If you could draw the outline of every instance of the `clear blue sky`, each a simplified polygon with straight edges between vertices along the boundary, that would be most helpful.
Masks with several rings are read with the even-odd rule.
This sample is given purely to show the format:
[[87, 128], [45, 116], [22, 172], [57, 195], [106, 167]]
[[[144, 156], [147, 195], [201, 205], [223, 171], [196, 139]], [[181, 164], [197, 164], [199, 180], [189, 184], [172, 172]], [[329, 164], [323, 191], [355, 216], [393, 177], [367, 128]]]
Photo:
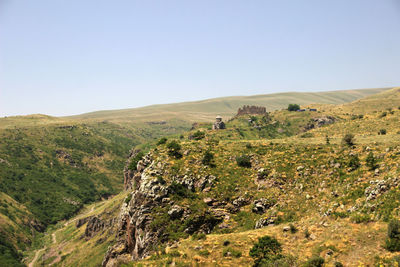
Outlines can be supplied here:
[[400, 86], [400, 0], [291, 0], [241, 0], [184, 0], [180, 1], [166, 0], [112, 0], [36, 0], [32, 1], [0, 0], [0, 116], [37, 113], [53, 115], [68, 115], [98, 110], [137, 107], [151, 104], [203, 99], [222, 96], [262, 94], [286, 91], [316, 91], [342, 89]]

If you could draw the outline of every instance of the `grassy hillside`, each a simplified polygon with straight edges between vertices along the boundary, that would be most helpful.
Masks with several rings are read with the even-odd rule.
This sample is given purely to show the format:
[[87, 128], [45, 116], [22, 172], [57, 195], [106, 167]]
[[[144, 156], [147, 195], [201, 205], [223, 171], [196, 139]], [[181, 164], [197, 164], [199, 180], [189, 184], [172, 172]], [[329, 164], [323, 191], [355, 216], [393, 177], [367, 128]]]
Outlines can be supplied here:
[[35, 228], [40, 228], [40, 224], [36, 222], [35, 218], [28, 209], [4, 193], [0, 193], [0, 253], [0, 266], [23, 266], [20, 262], [22, 259], [22, 251], [30, 247], [34, 236]]
[[[216, 114], [220, 114], [226, 118], [233, 116], [239, 106], [246, 104], [264, 105], [270, 110], [286, 107], [288, 103], [298, 103], [304, 105], [314, 103], [341, 104], [379, 92], [385, 96], [385, 89], [369, 89], [315, 93], [291, 93], [242, 97], [232, 97], [185, 103], [151, 106], [138, 109], [96, 112], [72, 117], [57, 118], [44, 115], [16, 116], [0, 119], [0, 190], [15, 201], [14, 206], [20, 205], [26, 208], [26, 217], [46, 226], [68, 218], [80, 210], [86, 204], [118, 193], [122, 187], [122, 171], [129, 149], [135, 146], [146, 143], [165, 135], [174, 135], [190, 128], [192, 122], [208, 122], [205, 128], [210, 128]], [[267, 119], [261, 117], [251, 122], [244, 117], [230, 121], [228, 130], [212, 134], [212, 138], [221, 142], [231, 142], [234, 147], [239, 140], [274, 140], [285, 143], [319, 143], [326, 134], [323, 129], [316, 129], [313, 133], [316, 138], [306, 139], [302, 137], [305, 126], [314, 115], [309, 113], [292, 113], [285, 111], [273, 112]], [[0, 231], [5, 234], [4, 247], [10, 257], [19, 260], [21, 255], [12, 251], [24, 249], [20, 241], [24, 239], [26, 243], [36, 242], [33, 233], [25, 230], [31, 228], [30, 223], [15, 231], [22, 234], [18, 238], [12, 235], [13, 230], [9, 226], [15, 224], [13, 214], [6, 210], [1, 210], [5, 223], [0, 224]], [[325, 104], [326, 112], [340, 118], [338, 124], [348, 120], [352, 115]], [[69, 258], [64, 254], [66, 262]], [[293, 136], [299, 133], [299, 138]], [[378, 102], [383, 102], [381, 97]]]
[[[211, 174], [218, 178], [209, 192], [198, 190], [181, 198], [173, 196], [174, 204], [191, 209], [190, 219], [198, 213], [224, 214], [224, 220], [215, 227], [212, 234], [200, 238], [188, 235], [184, 230], [190, 223], [187, 218], [171, 222], [166, 214], [171, 207], [167, 205], [151, 215], [156, 218], [157, 226], [162, 228], [171, 241], [179, 239], [178, 246], [172, 242], [159, 250], [157, 254], [143, 261], [127, 264], [131, 266], [159, 266], [173, 263], [179, 266], [190, 266], [195, 263], [206, 267], [217, 263], [223, 266], [246, 265], [253, 261], [248, 253], [259, 237], [267, 235], [277, 238], [283, 247], [282, 254], [286, 260], [283, 264], [290, 262], [296, 266], [310, 266], [311, 258], [321, 257], [329, 267], [338, 261], [347, 266], [397, 266], [399, 252], [389, 252], [385, 247], [388, 223], [391, 219], [400, 219], [398, 208], [400, 193], [396, 180], [399, 175], [398, 163], [400, 152], [400, 138], [399, 109], [400, 99], [396, 99], [397, 89], [388, 93], [365, 100], [368, 104], [363, 117], [354, 118], [349, 112], [339, 113], [336, 108], [324, 113], [272, 113], [273, 118], [286, 118], [286, 125], [299, 125], [313, 117], [335, 116], [340, 117], [336, 123], [308, 131], [306, 135], [300, 130], [297, 135], [290, 136], [295, 132], [286, 131], [282, 121], [277, 120], [283, 130], [275, 132], [276, 136], [256, 137], [255, 133], [261, 133], [265, 128], [251, 130], [255, 125], [245, 124], [247, 120], [235, 119], [227, 124], [227, 130], [214, 132], [203, 129], [206, 133], [204, 139], [196, 141], [180, 140], [181, 151], [191, 151], [179, 159], [170, 156], [166, 147], [159, 146], [154, 153], [156, 159], [167, 164], [168, 174], [163, 176], [164, 184], [172, 183], [177, 176], [204, 177]], [[263, 198], [272, 204], [258, 214], [253, 211], [255, 201]], [[355, 146], [348, 146], [342, 143], [343, 135], [349, 132], [355, 133]], [[241, 197], [250, 200], [238, 211], [232, 211], [232, 203]], [[214, 155], [213, 168], [201, 162], [207, 150]], [[240, 166], [236, 160], [239, 156], [248, 156], [249, 166]], [[270, 226], [254, 229], [262, 219], [273, 222]], [[341, 106], [346, 110], [359, 106], [364, 100]], [[375, 159], [375, 167], [371, 168], [367, 159], [371, 153]], [[214, 204], [208, 206], [202, 201], [207, 198], [212, 199]], [[378, 133], [381, 126], [387, 129], [387, 134]], [[327, 134], [331, 137], [328, 144], [326, 138]], [[237, 135], [237, 128], [243, 133]], [[389, 112], [383, 117], [382, 112]]]
[[17, 118], [18, 123], [13, 123], [15, 127], [6, 127], [0, 130], [0, 191], [12, 197], [18, 205], [24, 205], [29, 212], [27, 216], [32, 220], [36, 220], [42, 227], [35, 229], [16, 220], [20, 217], [9, 209], [0, 209], [0, 214], [3, 219], [0, 224], [1, 244], [4, 248], [0, 254], [0, 258], [20, 260], [19, 251], [16, 255], [12, 250], [22, 250], [28, 247], [34, 240], [35, 233], [49, 225], [72, 216], [82, 208], [84, 204], [100, 200], [105, 197], [117, 194], [121, 191], [123, 184], [123, 169], [129, 150], [134, 146], [148, 142], [164, 134], [172, 134], [181, 131], [187, 127], [158, 125], [151, 126], [145, 125], [139, 128], [130, 128], [106, 122], [90, 123], [85, 123], [73, 121], [61, 122], [56, 118], [51, 118], [40, 116], [34, 116], [30, 118]]
[[[223, 266], [247, 266], [252, 264], [254, 259], [248, 254], [258, 238], [266, 235], [274, 237], [283, 245], [279, 266], [309, 266], [313, 260], [322, 258], [327, 267], [340, 262], [345, 266], [397, 266], [399, 253], [389, 251], [386, 247], [388, 221], [400, 218], [398, 207], [400, 192], [398, 188], [400, 144], [399, 137], [400, 99], [396, 100], [397, 90], [368, 99], [368, 108], [361, 112], [358, 101], [339, 107], [325, 106], [325, 111], [313, 112], [299, 112], [277, 111], [266, 116], [240, 117], [227, 122], [227, 130], [209, 131], [210, 124], [202, 124], [191, 132], [186, 133], [182, 139], [175, 139], [180, 145], [181, 158], [170, 153], [169, 140], [152, 151], [153, 163], [151, 173], [157, 174], [152, 181], [155, 185], [173, 188], [168, 197], [175, 204], [191, 212], [181, 218], [172, 219], [167, 215], [173, 204], [164, 203], [150, 213], [153, 227], [164, 238], [152, 256], [138, 262], [124, 263], [129, 266], [163, 266], [173, 264], [177, 266], [213, 266], [217, 264]], [[210, 222], [212, 216], [222, 218], [209, 235], [203, 235], [201, 228], [193, 233], [185, 231], [202, 213]], [[202, 177], [211, 175], [217, 178], [207, 190], [199, 188], [193, 190], [175, 185], [182, 179], [193, 179], [194, 184]], [[316, 118], [323, 118], [330, 116], [336, 117], [335, 123], [308, 130], [307, 126]], [[355, 134], [355, 145], [349, 146], [342, 142], [343, 136], [350, 132]], [[263, 211], [254, 212], [255, 202], [262, 199], [267, 203]], [[214, 156], [208, 161], [203, 160], [209, 151]], [[347, 111], [354, 109], [364, 116], [357, 116]], [[246, 200], [240, 205], [235, 206], [238, 199]], [[381, 127], [386, 127], [386, 135], [379, 131]], [[374, 160], [373, 165], [368, 159], [371, 154]], [[73, 259], [66, 254], [65, 261]], [[242, 164], [248, 158], [248, 164]]]
[[93, 112], [66, 118], [97, 120], [104, 120], [116, 122], [136, 122], [140, 121], [144, 122], [174, 119], [179, 119], [192, 122], [206, 121], [213, 120], [217, 113], [226, 118], [232, 117], [236, 112], [238, 108], [244, 105], [259, 105], [267, 107], [268, 111], [278, 110], [286, 107], [290, 103], [297, 103], [302, 105], [306, 105], [314, 103], [327, 104], [341, 104], [346, 103], [387, 90], [389, 88], [380, 88], [378, 89], [346, 90], [340, 91], [319, 92], [311, 93], [301, 92], [266, 94], [268, 95], [242, 96], [224, 97], [199, 101], [150, 106], [132, 109], [103, 111]]
[[51, 264], [54, 266], [100, 266], [107, 248], [114, 241], [116, 233], [114, 228], [118, 225], [114, 225], [105, 231], [96, 232], [92, 237], [85, 236], [85, 225], [78, 227], [76, 226], [77, 220], [95, 216], [103, 220], [113, 219], [117, 217], [120, 209], [120, 204], [124, 199], [128, 193], [124, 191], [110, 199], [85, 206], [79, 214], [72, 219], [59, 222], [58, 224], [48, 228], [41, 239], [41, 243], [42, 247], [37, 249], [26, 252], [24, 262], [32, 266], [43, 266]]

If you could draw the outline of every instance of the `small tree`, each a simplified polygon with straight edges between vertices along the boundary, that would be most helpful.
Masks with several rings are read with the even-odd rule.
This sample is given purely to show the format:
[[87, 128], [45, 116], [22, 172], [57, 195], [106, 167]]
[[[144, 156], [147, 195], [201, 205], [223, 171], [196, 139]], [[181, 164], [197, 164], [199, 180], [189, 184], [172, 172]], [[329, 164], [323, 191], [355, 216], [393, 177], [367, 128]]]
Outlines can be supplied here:
[[296, 111], [300, 109], [300, 106], [297, 104], [289, 104], [288, 107], [288, 111]]
[[353, 134], [349, 133], [345, 135], [342, 140], [343, 144], [347, 145], [347, 146], [351, 147], [355, 145], [355, 138]]
[[388, 237], [386, 241], [386, 249], [392, 252], [399, 251], [400, 251], [400, 221], [396, 220], [392, 220], [388, 225]]
[[254, 258], [255, 262], [254, 266], [262, 266], [262, 263], [266, 261], [267, 262], [272, 262], [280, 258], [282, 258], [281, 251], [282, 253], [282, 248], [280, 243], [279, 243], [277, 239], [269, 236], [265, 236], [258, 239], [258, 243], [255, 244], [250, 251], [249, 255], [253, 258]]
[[173, 140], [167, 144], [168, 153], [169, 155], [174, 157], [177, 158], [177, 159], [182, 157], [181, 151], [180, 153], [181, 148], [180, 144], [174, 140]]
[[370, 170], [374, 170], [378, 167], [377, 165], [377, 161], [372, 152], [370, 152], [367, 157], [366, 160], [366, 162], [367, 168], [368, 166]]

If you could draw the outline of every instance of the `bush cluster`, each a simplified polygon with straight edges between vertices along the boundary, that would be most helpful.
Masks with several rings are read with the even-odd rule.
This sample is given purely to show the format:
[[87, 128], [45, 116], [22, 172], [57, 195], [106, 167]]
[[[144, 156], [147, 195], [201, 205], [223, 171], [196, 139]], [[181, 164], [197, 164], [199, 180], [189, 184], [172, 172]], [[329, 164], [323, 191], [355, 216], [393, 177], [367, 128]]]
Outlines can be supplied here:
[[246, 155], [244, 155], [236, 157], [236, 161], [238, 166], [242, 167], [249, 168], [251, 167], [251, 163], [250, 156]]
[[374, 170], [378, 167], [377, 165], [377, 161], [372, 152], [370, 152], [367, 157], [366, 160], [366, 165], [370, 170]]
[[342, 140], [342, 143], [350, 147], [354, 146], [355, 144], [355, 138], [353, 134], [349, 133], [345, 135]]
[[157, 145], [161, 145], [166, 143], [168, 139], [166, 137], [162, 137], [157, 143]]
[[263, 266], [278, 260], [284, 256], [280, 253], [282, 252], [282, 247], [278, 240], [276, 238], [268, 236], [264, 236], [264, 237], [259, 238], [257, 243], [252, 247], [249, 253], [249, 255], [253, 258], [255, 263], [254, 266]]
[[178, 158], [176, 159], [182, 158], [181, 147], [181, 146], [177, 141], [173, 140], [167, 144], [168, 154], [173, 157]]
[[300, 109], [300, 106], [297, 104], [289, 104], [288, 107], [288, 111], [296, 111]]
[[396, 220], [392, 220], [388, 225], [388, 237], [386, 241], [386, 249], [392, 252], [400, 251], [400, 221]]
[[352, 155], [352, 157], [351, 155], [348, 163], [348, 166], [352, 171], [357, 169], [361, 166], [360, 161], [357, 155]]
[[205, 135], [205, 132], [203, 132], [199, 130], [195, 132], [190, 136], [190, 139], [199, 140], [204, 139]]
[[137, 165], [139, 161], [143, 158], [144, 154], [142, 151], [139, 151], [134, 157], [130, 159], [130, 162], [128, 168], [129, 170], [136, 171], [137, 169]]
[[211, 152], [207, 150], [204, 155], [202, 159], [202, 162], [203, 164], [211, 167], [215, 167], [214, 158], [214, 154]]

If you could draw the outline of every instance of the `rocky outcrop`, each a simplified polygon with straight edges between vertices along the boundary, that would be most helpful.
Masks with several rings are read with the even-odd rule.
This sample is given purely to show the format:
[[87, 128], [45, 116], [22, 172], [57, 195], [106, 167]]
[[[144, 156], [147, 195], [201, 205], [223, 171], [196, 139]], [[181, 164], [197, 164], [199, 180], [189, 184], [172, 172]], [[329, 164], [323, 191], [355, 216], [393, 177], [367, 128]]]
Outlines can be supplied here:
[[255, 227], [255, 229], [257, 229], [265, 227], [269, 225], [273, 225], [275, 222], [276, 218], [270, 217], [268, 218], [262, 218], [257, 221]]
[[131, 163], [141, 151], [138, 149], [134, 149], [136, 150], [131, 150], [131, 151], [128, 158], [127, 163], [124, 169], [124, 189], [127, 190], [132, 190], [135, 183], [139, 180], [140, 180], [141, 173], [151, 162], [150, 158], [146, 155], [146, 156], [141, 159], [143, 160], [138, 161], [137, 166], [136, 164], [136, 169], [130, 169]]
[[304, 127], [305, 132], [306, 131], [316, 128], [321, 127], [325, 125], [333, 124], [336, 120], [334, 117], [330, 116], [323, 116], [325, 117], [320, 117], [311, 119], [309, 123]]
[[55, 150], [56, 156], [60, 161], [63, 161], [69, 164], [70, 166], [75, 167], [75, 168], [80, 166], [80, 163], [74, 160], [72, 156], [67, 152], [63, 150], [59, 149]]
[[386, 180], [380, 180], [370, 181], [370, 186], [365, 189], [365, 191], [366, 201], [370, 201], [375, 199], [380, 195], [384, 193], [394, 187], [398, 187], [400, 184], [400, 178], [390, 178]]
[[106, 226], [105, 222], [97, 217], [91, 217], [93, 218], [89, 219], [85, 230], [85, 236], [87, 237], [91, 237], [95, 235], [98, 232], [105, 228]]
[[[118, 224], [117, 239], [116, 243], [109, 248], [103, 260], [103, 266], [117, 266], [119, 261], [129, 261], [141, 259], [151, 254], [155, 245], [166, 240], [166, 235], [162, 226], [153, 227], [156, 214], [151, 213], [156, 209], [167, 209], [167, 213], [170, 219], [184, 224], [186, 228], [184, 231], [189, 234], [199, 232], [209, 233], [213, 228], [217, 224], [223, 220], [224, 214], [214, 214], [211, 210], [201, 214], [191, 213], [190, 209], [176, 204], [172, 201], [169, 196], [176, 193], [182, 189], [190, 191], [205, 191], [212, 187], [212, 186], [217, 177], [210, 175], [203, 177], [193, 177], [189, 175], [175, 176], [173, 181], [166, 182], [162, 177], [165, 175], [165, 162], [153, 160], [153, 155], [149, 153], [140, 160], [137, 165], [137, 169], [134, 173], [130, 172], [126, 169], [125, 176], [125, 186], [133, 190], [122, 205], [119, 216], [116, 222]], [[103, 223], [93, 218], [88, 223], [93, 232], [101, 228]], [[135, 155], [132, 153], [131, 157]]]
[[76, 228], [78, 228], [85, 224], [86, 223], [95, 216], [90, 216], [88, 217], [82, 218], [77, 220], [76, 223]]
[[254, 106], [246, 105], [241, 108], [238, 109], [237, 114], [236, 116], [249, 115], [264, 115], [267, 113], [265, 107], [258, 106]]
[[270, 199], [260, 198], [262, 199], [255, 200], [254, 203], [252, 210], [254, 213], [258, 213], [260, 214], [264, 213], [264, 212], [275, 204], [275, 201], [274, 201]]
[[115, 218], [109, 219], [105, 219], [101, 217], [101, 215], [97, 216], [90, 216], [76, 220], [76, 225], [77, 229], [87, 223], [83, 237], [87, 239], [89, 239], [93, 237], [98, 233], [106, 230], [111, 231], [116, 220]]

